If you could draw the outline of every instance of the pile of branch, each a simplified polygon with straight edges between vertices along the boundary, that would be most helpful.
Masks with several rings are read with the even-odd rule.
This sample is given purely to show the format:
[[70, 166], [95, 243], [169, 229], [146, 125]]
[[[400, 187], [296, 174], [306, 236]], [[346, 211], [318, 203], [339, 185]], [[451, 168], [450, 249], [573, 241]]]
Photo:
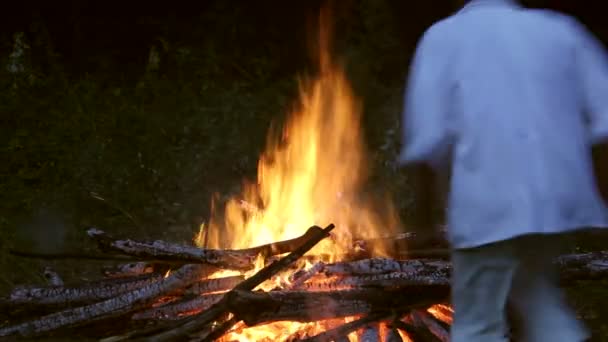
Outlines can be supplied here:
[[[400, 341], [403, 334], [421, 340], [447, 341], [451, 312], [446, 304], [449, 298], [451, 266], [447, 258], [445, 240], [441, 238], [420, 240], [415, 234], [405, 234], [390, 238], [355, 241], [351, 253], [343, 256], [342, 261], [330, 263], [315, 255], [305, 255], [319, 242], [329, 236], [334, 226], [323, 228], [312, 226], [300, 238], [242, 250], [213, 250], [158, 241], [150, 242], [114, 238], [99, 229], [89, 229], [88, 234], [107, 257], [130, 262], [104, 271], [105, 277], [100, 280], [67, 285], [51, 270], [44, 271], [52, 285], [19, 287], [0, 300], [0, 311], [5, 323], [0, 329], [0, 337], [23, 337], [28, 338], [82, 336], [108, 339], [114, 341], [138, 338], [155, 341], [192, 340], [212, 341], [228, 334], [238, 334], [247, 328], [287, 321], [298, 322], [319, 322], [326, 328], [322, 331], [300, 331], [284, 340], [295, 341], [339, 341], [349, 334], [358, 333], [361, 340], [382, 336], [385, 340]], [[602, 278], [608, 275], [608, 252], [599, 251], [590, 253], [563, 255], [556, 262], [565, 285], [573, 280]], [[267, 266], [253, 273], [255, 261], [260, 255], [268, 260]], [[232, 271], [232, 275], [217, 277], [218, 271]], [[373, 255], [372, 250], [384, 250], [384, 257]], [[266, 291], [258, 289], [269, 284], [275, 288]]]

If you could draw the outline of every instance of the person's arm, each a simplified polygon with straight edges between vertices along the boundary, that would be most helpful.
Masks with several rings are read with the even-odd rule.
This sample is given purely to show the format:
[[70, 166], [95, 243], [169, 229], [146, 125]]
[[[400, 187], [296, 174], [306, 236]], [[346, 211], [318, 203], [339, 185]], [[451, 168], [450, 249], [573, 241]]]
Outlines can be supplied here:
[[605, 49], [599, 41], [578, 22], [574, 22], [576, 45], [575, 56], [579, 83], [583, 98], [583, 103], [587, 121], [588, 121], [592, 143], [595, 144], [608, 141], [608, 56]]
[[450, 144], [451, 136], [449, 111], [450, 105], [449, 101], [451, 86], [449, 76], [449, 57], [446, 53], [450, 49], [441, 43], [444, 39], [431, 29], [425, 33], [417, 47], [409, 72], [404, 99], [404, 107], [402, 117], [402, 149], [399, 156], [398, 162], [401, 166], [416, 163], [424, 163], [437, 167], [439, 163], [443, 163]]

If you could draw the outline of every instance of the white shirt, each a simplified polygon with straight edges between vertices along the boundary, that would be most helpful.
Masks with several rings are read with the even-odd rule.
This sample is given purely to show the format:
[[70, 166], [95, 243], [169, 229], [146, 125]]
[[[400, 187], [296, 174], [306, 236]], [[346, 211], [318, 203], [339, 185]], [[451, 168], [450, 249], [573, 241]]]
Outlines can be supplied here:
[[596, 188], [591, 159], [591, 144], [608, 139], [608, 61], [602, 47], [587, 30], [573, 18], [555, 12], [526, 9], [509, 0], [473, 0], [459, 12], [436, 23], [426, 31], [418, 45], [408, 80], [403, 118], [403, 149], [399, 159], [400, 163], [426, 162], [437, 165], [450, 153], [452, 157], [448, 220], [449, 238], [454, 248], [468, 248], [533, 233], [557, 233], [588, 227], [608, 227], [608, 212]]

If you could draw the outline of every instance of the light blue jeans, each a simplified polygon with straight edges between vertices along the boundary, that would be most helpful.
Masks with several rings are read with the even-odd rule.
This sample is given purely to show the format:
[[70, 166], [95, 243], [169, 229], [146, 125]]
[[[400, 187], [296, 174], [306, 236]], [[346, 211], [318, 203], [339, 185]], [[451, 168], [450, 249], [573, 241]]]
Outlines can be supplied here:
[[[530, 235], [470, 249], [457, 249], [452, 252], [453, 271], [452, 288], [452, 301], [454, 308], [454, 319], [451, 331], [451, 342], [501, 342], [510, 340], [532, 342], [576, 342], [585, 341], [589, 336], [587, 331], [567, 305], [564, 300], [554, 269], [553, 260], [560, 253], [561, 238], [553, 236]], [[507, 305], [518, 317], [518, 326], [519, 336], [510, 337], [507, 317]]]

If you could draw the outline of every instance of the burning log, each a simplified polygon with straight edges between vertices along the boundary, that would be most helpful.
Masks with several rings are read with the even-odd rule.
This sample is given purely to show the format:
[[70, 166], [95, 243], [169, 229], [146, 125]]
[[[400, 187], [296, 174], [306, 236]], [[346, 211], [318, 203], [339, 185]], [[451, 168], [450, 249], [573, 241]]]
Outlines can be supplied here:
[[431, 275], [436, 273], [443, 274], [449, 271], [449, 264], [443, 261], [431, 260], [398, 260], [386, 258], [371, 258], [357, 261], [346, 261], [325, 265], [322, 271], [327, 275], [360, 275], [383, 274], [395, 272], [418, 274], [427, 274]]
[[322, 229], [318, 227], [310, 227], [305, 234], [297, 238], [246, 249], [236, 250], [227, 250], [205, 249], [192, 246], [185, 246], [160, 240], [149, 242], [136, 241], [129, 239], [120, 240], [111, 237], [100, 229], [92, 228], [87, 231], [90, 237], [95, 240], [101, 249], [121, 253], [132, 256], [158, 260], [179, 261], [186, 263], [205, 263], [231, 269], [250, 269], [257, 255], [270, 256], [282, 254], [293, 251], [318, 233]]
[[410, 313], [409, 318], [409, 322], [413, 325], [419, 329], [428, 329], [439, 341], [444, 342], [449, 342], [449, 331], [445, 328], [431, 315], [427, 312], [419, 310], [415, 310]]
[[259, 292], [234, 291], [228, 299], [230, 311], [243, 320], [249, 326], [279, 321], [291, 321], [304, 322], [317, 321], [331, 318], [344, 317], [369, 314], [375, 311], [384, 311], [388, 309], [406, 311], [412, 308], [425, 307], [444, 300], [449, 296], [449, 286], [443, 285], [429, 285], [427, 286], [407, 286], [379, 291], [375, 289], [360, 289], [322, 292], [302, 291], [281, 291]]
[[67, 306], [79, 304], [89, 303], [114, 297], [133, 290], [141, 288], [145, 286], [155, 284], [164, 277], [159, 274], [149, 274], [128, 278], [110, 279], [73, 286], [20, 287], [15, 289], [10, 293], [8, 298], [3, 300], [3, 306], [22, 306], [26, 305], [31, 307], [42, 306]]
[[209, 279], [197, 282], [193, 284], [185, 290], [184, 294], [193, 294], [197, 295], [209, 293], [214, 292], [226, 291], [232, 289], [240, 283], [245, 279], [241, 274], [237, 276], [233, 276], [218, 278]]
[[431, 276], [421, 275], [415, 273], [393, 272], [394, 273], [383, 274], [361, 275], [327, 278], [321, 279], [317, 278], [313, 279], [309, 282], [299, 286], [298, 288], [313, 291], [330, 291], [334, 290], [347, 289], [371, 287], [382, 288], [397, 287], [417, 285], [449, 285], [449, 276], [439, 274]]
[[213, 294], [209, 295], [197, 296], [191, 297], [187, 297], [180, 300], [170, 302], [166, 304], [135, 313], [131, 318], [134, 320], [175, 320], [183, 318], [185, 314], [197, 314], [207, 309], [221, 300], [223, 296], [222, 294]]
[[32, 337], [64, 327], [75, 326], [88, 322], [121, 315], [135, 311], [150, 304], [160, 296], [191, 284], [205, 275], [205, 268], [200, 265], [186, 265], [167, 277], [156, 282], [113, 298], [90, 305], [68, 309], [44, 316], [34, 320], [0, 329], [0, 337], [5, 337], [17, 335], [24, 337]]

